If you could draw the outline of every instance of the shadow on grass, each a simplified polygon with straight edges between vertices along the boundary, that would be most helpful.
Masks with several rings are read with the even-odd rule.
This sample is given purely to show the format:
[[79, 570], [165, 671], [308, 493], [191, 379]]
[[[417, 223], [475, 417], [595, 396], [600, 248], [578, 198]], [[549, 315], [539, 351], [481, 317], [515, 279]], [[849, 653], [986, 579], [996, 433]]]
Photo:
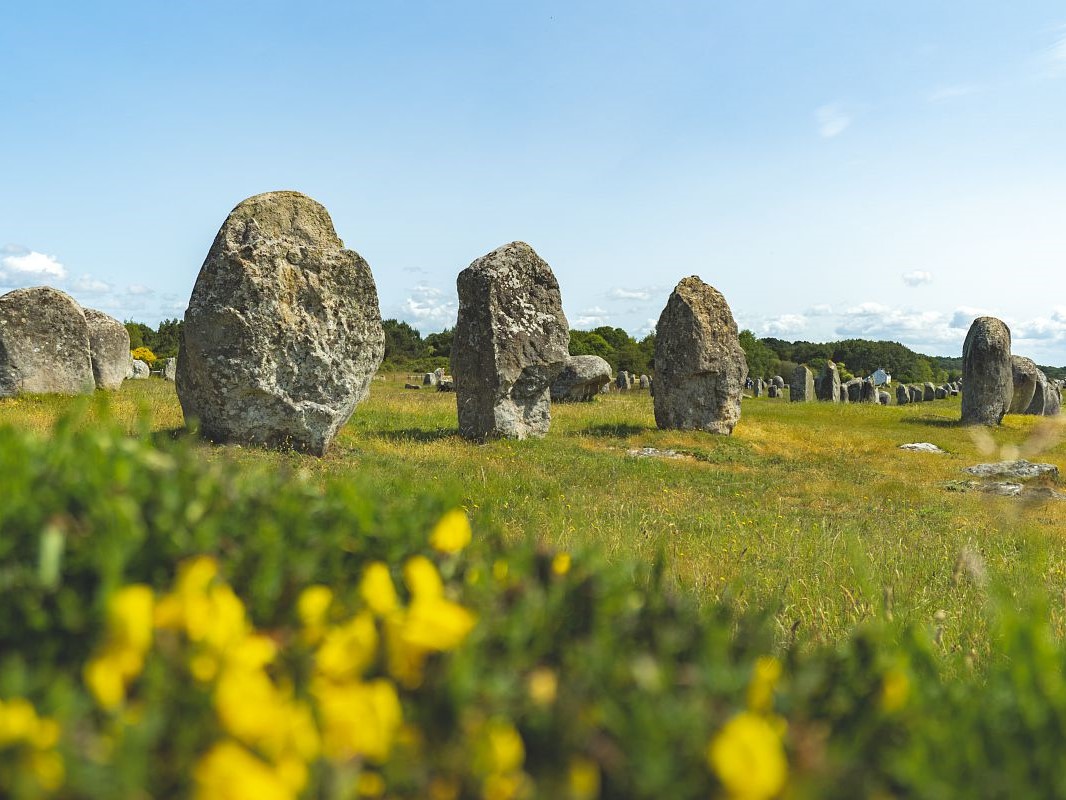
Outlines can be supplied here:
[[368, 432], [368, 436], [399, 442], [409, 441], [427, 443], [431, 443], [458, 436], [460, 431], [456, 428], [447, 428], [427, 429], [411, 428], [395, 430]]
[[934, 418], [912, 417], [904, 417], [899, 420], [905, 424], [919, 425], [921, 426], [939, 428], [961, 428], [967, 426], [960, 420], [954, 419]]
[[615, 423], [611, 424], [598, 424], [589, 426], [576, 432], [580, 435], [585, 435], [604, 438], [625, 438], [650, 431], [655, 429], [649, 426], [629, 424], [625, 423]]
[[179, 426], [153, 431], [151, 434], [151, 438], [154, 444], [158, 446], [168, 442], [172, 442], [191, 438], [199, 440], [199, 434], [191, 430], [185, 426]]

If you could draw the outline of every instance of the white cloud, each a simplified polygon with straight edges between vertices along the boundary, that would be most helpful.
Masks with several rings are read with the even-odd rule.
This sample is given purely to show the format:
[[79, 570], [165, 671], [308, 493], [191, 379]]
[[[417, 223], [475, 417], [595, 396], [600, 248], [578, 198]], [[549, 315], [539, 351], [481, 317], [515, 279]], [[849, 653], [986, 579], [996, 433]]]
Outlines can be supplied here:
[[964, 84], [962, 85], [952, 85], [940, 87], [930, 92], [927, 97], [928, 102], [933, 103], [942, 103], [955, 99], [980, 93], [982, 91], [982, 87], [970, 84]]
[[20, 253], [16, 251], [0, 258], [0, 273], [5, 274], [8, 280], [48, 279], [58, 281], [63, 280], [67, 275], [67, 268], [53, 256], [34, 251], [25, 251]]
[[1039, 341], [1043, 343], [1066, 341], [1066, 308], [1056, 307], [1048, 317], [1039, 317], [1017, 324], [1012, 330], [1012, 339], [1016, 341]]
[[410, 294], [401, 304], [400, 318], [416, 326], [424, 334], [428, 330], [449, 327], [455, 324], [457, 315], [457, 302], [446, 295], [443, 290], [424, 284], [418, 284], [410, 290]]
[[805, 314], [808, 316], [814, 316], [818, 317], [823, 316], [830, 316], [833, 312], [832, 306], [828, 304], [817, 304], [806, 310]]
[[977, 317], [991, 315], [989, 311], [977, 308], [963, 306], [955, 309], [948, 323], [949, 327], [964, 330], [968, 330], [972, 323]]
[[819, 129], [819, 135], [824, 138], [835, 138], [852, 124], [852, 117], [839, 103], [831, 103], [818, 108], [815, 113]]
[[103, 294], [111, 292], [113, 287], [106, 282], [95, 278], [88, 274], [83, 274], [71, 284], [72, 290], [81, 294], [94, 295]]
[[761, 327], [768, 335], [778, 336], [798, 333], [807, 327], [807, 319], [803, 315], [793, 314], [784, 314], [777, 317], [765, 321]]
[[608, 311], [598, 306], [586, 309], [579, 313], [571, 322], [571, 327], [581, 330], [603, 326], [608, 324]]
[[134, 296], [147, 296], [152, 295], [156, 292], [149, 287], [141, 284], [130, 284], [126, 290], [127, 294]]
[[903, 281], [907, 286], [914, 287], [932, 282], [933, 278], [931, 272], [920, 270], [916, 270], [906, 273], [901, 276]]
[[653, 295], [653, 289], [628, 289], [620, 287], [611, 288], [607, 293], [607, 298], [614, 300], [626, 300], [649, 301]]

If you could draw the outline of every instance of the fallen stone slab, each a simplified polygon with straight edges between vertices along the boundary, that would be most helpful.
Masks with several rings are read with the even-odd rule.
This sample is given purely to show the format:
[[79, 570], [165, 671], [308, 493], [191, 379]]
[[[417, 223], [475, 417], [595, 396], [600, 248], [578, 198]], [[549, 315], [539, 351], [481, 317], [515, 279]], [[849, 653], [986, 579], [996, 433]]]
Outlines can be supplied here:
[[964, 468], [963, 471], [972, 475], [989, 478], [996, 477], [1011, 478], [1023, 480], [1046, 476], [1057, 480], [1059, 473], [1057, 466], [1045, 463], [1033, 463], [1023, 459], [1019, 460], [980, 464]]
[[674, 450], [662, 450], [651, 447], [638, 448], [630, 449], [626, 452], [629, 457], [640, 458], [651, 458], [682, 459], [687, 455]]
[[927, 442], [918, 442], [916, 443], [908, 443], [900, 445], [899, 449], [916, 452], [938, 453], [942, 454], [947, 452], [934, 444]]

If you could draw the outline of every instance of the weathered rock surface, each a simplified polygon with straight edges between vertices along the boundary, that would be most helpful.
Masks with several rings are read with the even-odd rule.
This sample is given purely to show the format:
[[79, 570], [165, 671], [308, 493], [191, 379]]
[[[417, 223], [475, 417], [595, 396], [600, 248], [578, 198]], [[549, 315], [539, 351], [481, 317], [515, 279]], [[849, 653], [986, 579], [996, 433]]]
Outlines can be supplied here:
[[896, 393], [897, 405], [904, 405], [910, 403], [910, 393], [908, 387], [902, 384], [899, 384], [896, 389]]
[[818, 400], [826, 402], [839, 402], [841, 385], [839, 373], [836, 365], [832, 360], [828, 360], [822, 370], [816, 381], [815, 391]]
[[1026, 480], [1044, 476], [1057, 480], [1059, 473], [1057, 466], [1047, 463], [1035, 463], [1022, 459], [1018, 460], [980, 464], [964, 468], [963, 471], [972, 475], [989, 478], [994, 477], [1011, 478], [1019, 480]]
[[162, 369], [162, 376], [165, 380], [172, 381], [176, 381], [177, 359], [173, 357], [165, 359]]
[[620, 391], [629, 391], [632, 387], [632, 379], [627, 370], [620, 370], [616, 379], [616, 387]]
[[779, 389], [784, 388], [784, 378], [778, 375], [776, 375], [771, 378], [771, 383]]
[[569, 328], [562, 309], [559, 286], [548, 264], [525, 242], [512, 242], [479, 258], [458, 275], [459, 314], [452, 350], [452, 369], [455, 379], [460, 435], [476, 441], [499, 437], [519, 439], [546, 435], [550, 425], [550, 386], [568, 360]]
[[924, 393], [920, 387], [913, 386], [909, 386], [908, 391], [910, 395], [910, 399], [912, 403], [924, 402]]
[[737, 326], [725, 298], [718, 291], [694, 275], [682, 280], [673, 291], [658, 321], [655, 348], [654, 414], [658, 428], [696, 429], [730, 435], [740, 417], [742, 393], [747, 375], [746, 358], [739, 342]]
[[861, 402], [868, 403], [878, 403], [878, 391], [875, 384], [870, 378], [862, 379], [860, 387], [860, 392]]
[[812, 371], [806, 366], [801, 364], [796, 367], [792, 376], [789, 395], [791, 402], [813, 402], [815, 399], [815, 390], [814, 377]]
[[1032, 404], [1039, 384], [1047, 382], [1046, 376], [1031, 359], [1021, 356], [1011, 355], [1012, 388], [1013, 388], [1011, 401], [1007, 413], [1018, 414], [1028, 413], [1028, 409]]
[[582, 355], [568, 357], [562, 370], [551, 384], [550, 389], [551, 400], [557, 402], [587, 402], [595, 399], [605, 385], [609, 385], [612, 379], [612, 369], [607, 361], [597, 355]]
[[141, 380], [147, 380], [150, 376], [150, 368], [147, 362], [139, 359], [133, 359], [130, 363], [131, 373], [129, 377], [132, 379]]
[[84, 308], [83, 312], [87, 322], [91, 365], [97, 389], [116, 390], [120, 388], [129, 370], [130, 352], [130, 339], [128, 331], [120, 321], [96, 309]]
[[765, 384], [762, 378], [755, 380], [753, 387], [753, 396], [757, 398], [762, 396], [765, 391]]
[[324, 206], [298, 192], [280, 191], [253, 196], [239, 204], [225, 220], [201, 268], [186, 311], [182, 346], [178, 357], [176, 387], [186, 420], [199, 420], [201, 432], [211, 440], [287, 447], [322, 455], [338, 431], [369, 392], [369, 384], [383, 357], [384, 339], [375, 284], [367, 263], [355, 252], [344, 247]]
[[642, 374], [639, 378], [639, 388], [643, 390], [650, 390], [651, 384], [651, 380], [648, 375]]
[[843, 385], [847, 393], [849, 403], [857, 403], [861, 401], [862, 397], [862, 380], [858, 378], [852, 378]]
[[936, 388], [933, 383], [929, 382], [922, 383], [923, 399], [925, 401], [932, 401], [936, 399]]
[[1013, 380], [1010, 353], [1011, 338], [1009, 328], [1001, 321], [992, 317], [979, 317], [972, 323], [963, 345], [963, 389], [961, 403], [961, 421], [968, 424], [998, 425], [1009, 407], [1013, 396]]
[[91, 361], [88, 324], [82, 308], [68, 294], [49, 287], [35, 287], [15, 290], [0, 297], [0, 398], [22, 394], [74, 394], [91, 393], [96, 387]]
[[771, 383], [768, 388], [767, 393], [768, 398], [778, 398], [782, 390], [775, 384]]
[[439, 384], [440, 376], [435, 372], [432, 372], [423, 374], [422, 386], [435, 387]]
[[917, 443], [908, 443], [900, 445], [898, 448], [909, 451], [935, 453], [942, 454], [946, 452], [941, 448], [934, 444], [926, 442], [919, 442]]
[[890, 396], [888, 392], [882, 391], [877, 391], [877, 398], [880, 405], [886, 406], [890, 404]]

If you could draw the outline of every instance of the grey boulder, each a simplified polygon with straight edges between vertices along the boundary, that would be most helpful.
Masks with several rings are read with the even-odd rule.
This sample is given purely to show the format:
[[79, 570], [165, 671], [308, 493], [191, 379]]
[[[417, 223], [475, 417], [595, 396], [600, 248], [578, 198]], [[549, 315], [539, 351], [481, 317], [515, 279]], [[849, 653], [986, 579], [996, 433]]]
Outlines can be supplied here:
[[116, 390], [120, 388], [129, 368], [130, 354], [130, 339], [128, 331], [123, 324], [111, 316], [92, 308], [83, 308], [88, 330], [91, 365], [96, 387], [107, 390]]
[[839, 402], [841, 385], [839, 372], [835, 363], [828, 359], [816, 381], [815, 391], [818, 400], [828, 402]]
[[460, 436], [477, 441], [493, 438], [521, 439], [546, 435], [550, 425], [550, 386], [568, 360], [569, 327], [562, 309], [559, 285], [548, 264], [525, 242], [511, 242], [477, 259], [457, 276], [459, 308], [452, 352], [452, 370], [455, 381]]
[[746, 357], [739, 343], [737, 324], [723, 295], [695, 275], [678, 282], [657, 323], [655, 349], [654, 414], [657, 426], [662, 429], [696, 429], [718, 434], [731, 434], [741, 415], [741, 398], [747, 375]]
[[176, 388], [186, 420], [198, 420], [202, 434], [213, 440], [283, 447], [322, 455], [366, 394], [384, 353], [384, 339], [375, 284], [369, 266], [359, 254], [344, 247], [324, 206], [298, 192], [280, 191], [253, 196], [239, 204], [224, 221], [201, 268], [187, 308], [177, 367]]
[[815, 387], [813, 374], [807, 366], [801, 364], [796, 367], [793, 374], [790, 386], [790, 402], [811, 402], [815, 400]]
[[1047, 378], [1032, 360], [1026, 357], [1011, 355], [1012, 384], [1013, 388], [1011, 401], [1007, 413], [1018, 414], [1028, 413], [1038, 389], [1040, 383], [1046, 384]]
[[93, 392], [96, 386], [91, 359], [88, 324], [84, 312], [73, 298], [61, 291], [48, 287], [34, 287], [14, 290], [0, 297], [0, 398], [22, 394], [81, 394]]
[[965, 424], [999, 425], [1013, 398], [1013, 378], [1010, 354], [1011, 338], [1009, 328], [1001, 321], [992, 317], [978, 317], [971, 325], [963, 345], [963, 388], [961, 406], [961, 420]]
[[146, 361], [138, 359], [132, 359], [130, 365], [130, 374], [129, 376], [131, 379], [142, 380], [150, 378], [150, 368]]
[[560, 373], [551, 384], [550, 389], [551, 400], [557, 402], [587, 402], [593, 400], [602, 390], [603, 386], [609, 386], [612, 378], [612, 371], [609, 363], [601, 357], [594, 355], [569, 356]]

